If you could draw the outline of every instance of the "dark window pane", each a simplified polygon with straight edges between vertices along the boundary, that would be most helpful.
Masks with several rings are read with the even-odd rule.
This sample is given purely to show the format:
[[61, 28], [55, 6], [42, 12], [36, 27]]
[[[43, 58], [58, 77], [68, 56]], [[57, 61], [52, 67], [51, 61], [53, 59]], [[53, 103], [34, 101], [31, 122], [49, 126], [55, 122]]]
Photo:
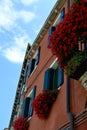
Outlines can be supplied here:
[[29, 64], [28, 69], [28, 78], [34, 69], [35, 65], [35, 59], [32, 59]]

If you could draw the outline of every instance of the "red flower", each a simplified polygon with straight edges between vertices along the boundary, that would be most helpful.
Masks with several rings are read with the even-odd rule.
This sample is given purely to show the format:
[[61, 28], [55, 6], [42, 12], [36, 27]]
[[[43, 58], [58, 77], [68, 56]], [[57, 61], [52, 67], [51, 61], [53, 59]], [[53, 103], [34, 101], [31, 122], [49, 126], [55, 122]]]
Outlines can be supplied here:
[[19, 117], [14, 121], [13, 128], [14, 126], [14, 130], [27, 130], [28, 126], [27, 122], [26, 122], [24, 117]]
[[46, 90], [48, 91], [43, 91], [43, 92], [39, 94], [33, 102], [32, 105], [35, 111], [35, 114], [41, 119], [46, 119], [48, 116], [50, 112], [52, 105], [56, 99], [57, 95], [58, 92], [56, 91], [50, 91]]
[[59, 60], [59, 63], [63, 69], [65, 69], [69, 60], [75, 55], [75, 51], [79, 50], [78, 49], [77, 46], [78, 48], [78, 42], [79, 40], [85, 43], [86, 41], [87, 43], [87, 1], [85, 0], [74, 0], [78, 2], [77, 3], [73, 3], [73, 4], [66, 15], [65, 16], [64, 20], [63, 20], [56, 26], [56, 30], [51, 34], [50, 39], [50, 49], [51, 49], [53, 54], [57, 56]]

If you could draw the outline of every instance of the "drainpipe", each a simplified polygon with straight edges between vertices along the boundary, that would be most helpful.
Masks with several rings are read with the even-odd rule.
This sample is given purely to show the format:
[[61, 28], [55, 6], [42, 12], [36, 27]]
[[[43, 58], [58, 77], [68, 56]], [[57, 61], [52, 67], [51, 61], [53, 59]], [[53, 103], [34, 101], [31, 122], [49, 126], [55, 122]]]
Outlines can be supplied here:
[[[66, 105], [67, 115], [69, 116], [70, 122], [70, 130], [74, 130], [74, 117], [72, 113], [70, 111], [70, 79], [67, 75], [66, 80]], [[71, 8], [70, 7], [70, 0], [68, 0], [66, 1], [67, 5], [67, 9]]]
[[67, 75], [66, 80], [66, 105], [67, 115], [69, 116], [70, 122], [70, 130], [74, 130], [74, 117], [72, 113], [70, 111], [70, 79]]

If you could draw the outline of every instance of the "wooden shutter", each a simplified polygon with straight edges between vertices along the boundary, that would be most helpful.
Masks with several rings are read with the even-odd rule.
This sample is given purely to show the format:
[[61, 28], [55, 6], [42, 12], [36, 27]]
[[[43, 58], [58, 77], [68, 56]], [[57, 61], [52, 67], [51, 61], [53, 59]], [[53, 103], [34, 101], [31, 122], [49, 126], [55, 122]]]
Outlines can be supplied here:
[[57, 27], [53, 26], [49, 29], [48, 34], [48, 40], [47, 47], [50, 47], [50, 35], [53, 34], [51, 33], [57, 29], [55, 28]]
[[58, 68], [54, 70], [54, 88], [57, 88], [58, 86]]
[[60, 68], [62, 67], [58, 67], [58, 87], [62, 85], [64, 81], [64, 73], [62, 69]]
[[28, 115], [28, 111], [30, 102], [30, 98], [28, 97], [24, 99], [22, 106], [21, 116], [27, 117]]
[[60, 18], [61, 22], [64, 18], [65, 14], [65, 8], [63, 8], [61, 12]]
[[34, 58], [36, 59], [35, 64], [36, 66], [39, 62], [40, 54], [40, 48], [39, 46], [36, 57]]
[[29, 117], [33, 115], [33, 110], [32, 103], [35, 97], [36, 91], [36, 87], [35, 85], [32, 91], [32, 94], [30, 99], [30, 103], [28, 113]]
[[44, 84], [43, 89], [46, 90], [52, 90], [53, 88], [53, 83], [54, 73], [54, 69], [50, 68], [45, 71], [44, 80]]
[[28, 78], [34, 69], [35, 65], [35, 59], [32, 59], [29, 64], [28, 69]]

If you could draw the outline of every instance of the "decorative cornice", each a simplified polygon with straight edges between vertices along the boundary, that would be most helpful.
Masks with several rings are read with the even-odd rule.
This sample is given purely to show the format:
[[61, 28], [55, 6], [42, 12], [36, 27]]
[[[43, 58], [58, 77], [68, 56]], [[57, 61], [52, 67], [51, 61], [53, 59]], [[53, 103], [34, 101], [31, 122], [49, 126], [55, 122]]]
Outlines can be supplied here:
[[21, 71], [19, 80], [18, 85], [16, 92], [16, 96], [15, 97], [13, 106], [12, 111], [12, 112], [9, 124], [9, 128], [10, 128], [14, 118], [14, 114], [15, 116], [17, 114], [17, 110], [16, 110], [18, 103], [19, 97], [21, 93], [22, 86], [22, 82], [24, 75], [25, 68], [27, 63], [27, 57], [28, 51], [29, 51], [31, 47], [29, 43], [28, 44], [25, 55], [24, 60]]

